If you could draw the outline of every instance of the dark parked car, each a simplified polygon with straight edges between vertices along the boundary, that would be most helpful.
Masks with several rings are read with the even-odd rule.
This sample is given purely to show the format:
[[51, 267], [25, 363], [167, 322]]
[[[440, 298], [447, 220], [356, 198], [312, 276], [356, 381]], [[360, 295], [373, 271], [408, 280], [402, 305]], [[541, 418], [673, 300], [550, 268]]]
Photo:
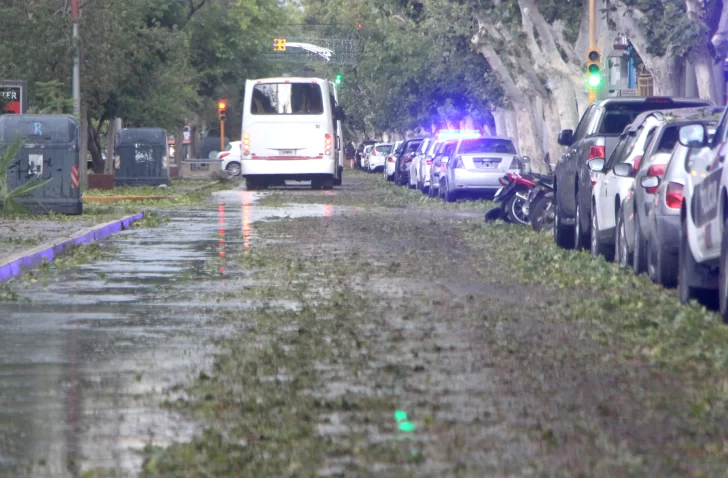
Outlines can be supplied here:
[[590, 171], [587, 165], [588, 160], [596, 158], [609, 158], [617, 144], [621, 133], [639, 114], [646, 111], [707, 106], [713, 106], [709, 101], [696, 99], [676, 99], [665, 97], [637, 97], [633, 98], [611, 98], [598, 101], [590, 105], [582, 117], [575, 131], [565, 129], [559, 133], [558, 143], [568, 148], [558, 161], [554, 173], [556, 212], [554, 231], [554, 241], [562, 248], [582, 248], [589, 244], [591, 223], [590, 206], [592, 187], [603, 173], [597, 173]]
[[405, 141], [395, 153], [395, 174], [394, 181], [396, 185], [402, 186], [408, 183], [409, 177], [409, 169], [412, 161], [419, 147], [423, 140], [423, 138], [417, 138], [415, 139], [410, 139]]

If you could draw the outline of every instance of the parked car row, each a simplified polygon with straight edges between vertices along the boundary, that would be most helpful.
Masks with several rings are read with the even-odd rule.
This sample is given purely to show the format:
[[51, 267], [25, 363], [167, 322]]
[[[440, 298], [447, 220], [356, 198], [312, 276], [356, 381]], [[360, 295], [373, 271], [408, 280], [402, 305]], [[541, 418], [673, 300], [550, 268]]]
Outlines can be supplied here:
[[616, 98], [594, 102], [584, 114], [575, 132], [567, 130], [560, 132], [559, 143], [568, 148], [560, 158], [554, 172], [555, 201], [554, 242], [564, 248], [588, 248], [592, 254], [631, 267], [636, 274], [647, 273], [652, 281], [668, 286], [678, 286], [681, 303], [696, 299], [705, 305], [718, 301], [723, 319], [728, 322], [728, 174], [723, 172], [728, 138], [726, 111], [705, 100], [666, 98]]
[[[376, 143], [365, 148], [362, 154], [362, 169], [372, 172], [382, 171], [384, 178], [398, 185], [420, 190], [424, 194], [452, 202], [463, 196], [478, 197], [492, 197], [503, 185], [500, 181], [507, 172], [522, 172], [524, 163], [510, 138], [484, 136], [478, 131], [442, 130], [433, 137], [414, 138], [392, 143]], [[386, 159], [379, 152], [388, 151]]]

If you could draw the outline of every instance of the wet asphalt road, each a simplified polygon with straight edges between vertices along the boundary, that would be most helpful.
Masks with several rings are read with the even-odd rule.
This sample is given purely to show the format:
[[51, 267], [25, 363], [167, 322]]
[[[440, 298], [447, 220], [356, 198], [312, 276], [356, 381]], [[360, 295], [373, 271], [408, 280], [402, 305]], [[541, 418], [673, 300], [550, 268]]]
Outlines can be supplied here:
[[[54, 274], [44, 288], [39, 282], [18, 288], [22, 299], [16, 303], [0, 303], [0, 476], [66, 477], [79, 475], [89, 470], [113, 468], [133, 475], [141, 467], [141, 456], [136, 452], [147, 444], [164, 445], [174, 441], [186, 441], [199, 427], [159, 405], [166, 399], [174, 399], [173, 386], [209, 367], [215, 351], [214, 338], [226, 335], [226, 325], [213, 321], [212, 308], [205, 304], [210, 294], [231, 293], [225, 279], [242, 274], [235, 266], [235, 258], [246, 250], [255, 236], [252, 224], [264, 218], [330, 215], [336, 209], [325, 205], [274, 208], [254, 207], [256, 193], [238, 190], [215, 193], [205, 206], [170, 212], [171, 221], [160, 228], [128, 230], [104, 242], [110, 250], [105, 259], [87, 264], [63, 274]], [[228, 300], [226, 306], [242, 308], [254, 305]]]

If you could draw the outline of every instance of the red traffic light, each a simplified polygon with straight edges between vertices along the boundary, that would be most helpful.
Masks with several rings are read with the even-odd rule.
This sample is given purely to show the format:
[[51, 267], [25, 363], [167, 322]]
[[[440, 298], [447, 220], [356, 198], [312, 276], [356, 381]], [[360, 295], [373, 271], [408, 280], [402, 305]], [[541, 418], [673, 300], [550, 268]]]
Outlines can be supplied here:
[[357, 24], [357, 29], [361, 30], [360, 29], [362, 28], [362, 24], [360, 23]]

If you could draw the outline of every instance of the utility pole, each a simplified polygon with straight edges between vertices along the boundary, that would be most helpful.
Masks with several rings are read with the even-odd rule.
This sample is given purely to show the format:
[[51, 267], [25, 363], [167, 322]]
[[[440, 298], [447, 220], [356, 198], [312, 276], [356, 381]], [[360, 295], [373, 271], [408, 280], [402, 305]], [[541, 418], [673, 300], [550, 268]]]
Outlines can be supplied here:
[[74, 54], [73, 69], [72, 90], [74, 105], [74, 114], [80, 118], [80, 37], [79, 0], [72, 0], [72, 11], [73, 33]]
[[87, 121], [85, 109], [82, 111], [81, 102], [80, 71], [80, 15], [79, 0], [72, 0], [73, 43], [74, 47], [73, 74], [72, 84], [74, 107], [74, 114], [79, 120], [79, 179], [81, 191], [86, 191], [88, 183], [86, 155], [87, 157]]

